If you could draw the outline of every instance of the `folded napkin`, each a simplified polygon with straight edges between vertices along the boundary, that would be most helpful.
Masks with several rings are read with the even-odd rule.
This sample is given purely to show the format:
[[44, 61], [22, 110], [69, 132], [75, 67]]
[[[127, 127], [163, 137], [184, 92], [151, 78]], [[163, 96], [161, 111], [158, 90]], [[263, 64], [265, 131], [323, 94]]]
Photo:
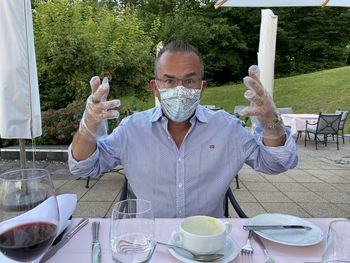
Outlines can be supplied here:
[[[77, 203], [77, 194], [62, 194], [56, 196], [57, 200], [59, 211], [60, 216], [58, 230], [56, 237], [63, 231], [68, 227], [71, 222], [69, 219], [73, 213], [76, 207]], [[18, 221], [27, 222], [34, 221], [38, 221], [32, 219], [34, 215], [44, 214], [47, 221], [51, 221], [49, 215], [47, 207], [48, 207], [50, 202], [53, 202], [50, 198], [35, 208], [17, 217], [16, 216], [16, 220], [12, 219], [7, 221], [5, 226], [5, 222], [0, 222], [0, 232], [1, 232], [9, 228], [9, 225], [17, 225]], [[0, 252], [0, 263], [18, 263], [16, 261], [9, 259]]]

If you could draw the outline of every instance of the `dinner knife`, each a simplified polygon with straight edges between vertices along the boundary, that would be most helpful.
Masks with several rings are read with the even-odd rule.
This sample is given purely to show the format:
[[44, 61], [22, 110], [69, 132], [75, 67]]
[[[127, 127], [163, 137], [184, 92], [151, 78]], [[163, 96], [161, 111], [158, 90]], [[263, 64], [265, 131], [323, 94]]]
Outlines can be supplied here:
[[60, 242], [59, 242], [55, 245], [50, 247], [49, 249], [44, 255], [41, 259], [40, 262], [41, 263], [45, 262], [54, 255], [55, 255], [57, 251], [65, 245], [75, 234], [87, 224], [89, 220], [88, 218], [83, 218], [85, 219], [80, 220], [78, 224], [70, 231], [65, 234], [62, 238]]
[[101, 246], [99, 240], [99, 232], [100, 222], [93, 222], [92, 225], [92, 234], [93, 238], [92, 249], [92, 263], [100, 263], [101, 261]]
[[247, 231], [251, 230], [255, 231], [266, 230], [277, 230], [294, 229], [298, 229], [311, 230], [312, 228], [313, 227], [302, 225], [297, 225], [293, 224], [295, 225], [243, 225], [243, 229]]

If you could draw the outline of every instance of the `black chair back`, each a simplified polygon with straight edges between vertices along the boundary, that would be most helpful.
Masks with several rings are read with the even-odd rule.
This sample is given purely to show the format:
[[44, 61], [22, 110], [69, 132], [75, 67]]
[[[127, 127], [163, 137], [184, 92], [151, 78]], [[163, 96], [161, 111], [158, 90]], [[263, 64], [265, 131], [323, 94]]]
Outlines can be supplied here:
[[338, 133], [340, 123], [342, 114], [324, 114], [320, 113], [316, 130], [317, 135], [318, 134], [323, 134], [334, 135]]

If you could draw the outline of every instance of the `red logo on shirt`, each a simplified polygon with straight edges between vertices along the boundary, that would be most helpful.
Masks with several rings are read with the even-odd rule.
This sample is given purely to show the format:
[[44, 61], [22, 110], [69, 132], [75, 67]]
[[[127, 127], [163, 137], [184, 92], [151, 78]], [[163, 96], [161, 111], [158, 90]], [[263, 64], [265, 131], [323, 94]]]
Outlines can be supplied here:
[[209, 145], [209, 149], [214, 149], [215, 147], [215, 145], [211, 144]]

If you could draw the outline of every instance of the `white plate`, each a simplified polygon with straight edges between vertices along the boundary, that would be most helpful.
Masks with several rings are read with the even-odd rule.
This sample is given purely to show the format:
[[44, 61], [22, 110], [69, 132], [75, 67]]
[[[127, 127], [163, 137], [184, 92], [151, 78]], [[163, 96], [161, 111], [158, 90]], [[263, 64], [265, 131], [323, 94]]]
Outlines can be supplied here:
[[308, 246], [317, 244], [323, 240], [323, 231], [319, 227], [312, 223], [308, 221], [301, 218], [286, 214], [270, 213], [257, 215], [250, 220], [250, 225], [279, 225], [298, 224], [308, 226], [312, 228], [311, 230], [297, 229], [273, 230], [267, 230], [255, 231], [257, 234], [266, 239], [274, 242], [286, 245], [297, 246]]
[[[237, 244], [232, 238], [228, 236], [226, 240], [224, 251], [224, 257], [221, 259], [216, 261], [212, 261], [215, 262], [226, 263], [231, 261], [236, 258], [239, 253], [240, 249]], [[196, 261], [187, 257], [185, 253], [182, 254], [180, 248], [179, 250], [175, 250], [171, 248], [168, 249], [171, 254], [172, 255], [179, 260], [185, 263], [196, 263], [199, 261]], [[173, 240], [172, 239], [168, 242], [173, 245]]]

